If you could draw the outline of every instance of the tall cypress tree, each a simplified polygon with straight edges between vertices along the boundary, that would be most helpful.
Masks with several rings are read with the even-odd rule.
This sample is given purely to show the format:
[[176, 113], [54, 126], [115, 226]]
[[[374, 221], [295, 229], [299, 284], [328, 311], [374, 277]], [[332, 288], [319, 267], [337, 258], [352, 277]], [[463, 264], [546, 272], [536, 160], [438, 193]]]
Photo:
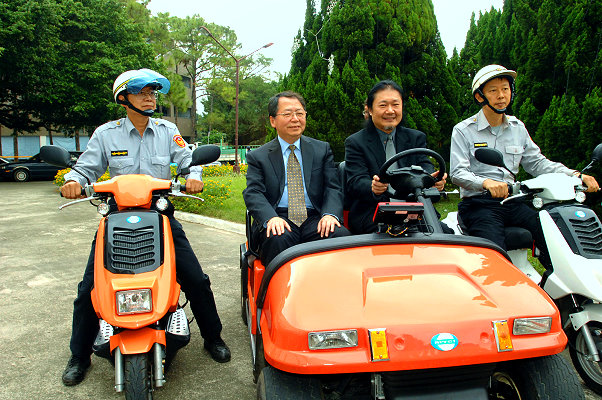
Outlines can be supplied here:
[[404, 125], [422, 130], [427, 134], [429, 147], [446, 155], [449, 150], [449, 138], [453, 125], [457, 122], [459, 85], [447, 66], [445, 53], [438, 31], [431, 0], [392, 1], [366, 0], [322, 0], [320, 11], [316, 11], [314, 0], [307, 0], [307, 13], [303, 30], [298, 35], [290, 75], [282, 82], [285, 88], [298, 91], [307, 98], [308, 108], [307, 134], [330, 142], [337, 159], [343, 159], [345, 138], [360, 129], [363, 123], [362, 113], [363, 103], [370, 88], [380, 79], [391, 79], [399, 83], [404, 89]]

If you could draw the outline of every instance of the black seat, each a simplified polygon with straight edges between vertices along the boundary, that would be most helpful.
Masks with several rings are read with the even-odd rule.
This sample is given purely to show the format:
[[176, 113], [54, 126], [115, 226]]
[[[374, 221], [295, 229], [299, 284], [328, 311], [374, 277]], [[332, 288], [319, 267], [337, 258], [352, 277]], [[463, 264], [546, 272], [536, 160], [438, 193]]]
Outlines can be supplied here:
[[341, 186], [344, 197], [344, 201], [343, 208], [346, 211], [350, 210], [349, 209], [350, 205], [349, 197], [346, 191], [346, 178], [345, 165], [345, 161], [343, 161], [338, 164], [338, 173]]

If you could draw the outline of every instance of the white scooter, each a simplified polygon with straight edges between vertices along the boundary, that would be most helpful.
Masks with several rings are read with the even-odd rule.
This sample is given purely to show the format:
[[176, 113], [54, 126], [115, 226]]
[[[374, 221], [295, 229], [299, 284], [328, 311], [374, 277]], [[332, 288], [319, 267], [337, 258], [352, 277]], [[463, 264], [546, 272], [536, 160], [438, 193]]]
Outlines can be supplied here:
[[[589, 388], [602, 396], [602, 366], [601, 361], [602, 341], [602, 224], [594, 211], [584, 205], [586, 188], [579, 177], [556, 173], [551, 173], [511, 185], [511, 196], [503, 200], [502, 204], [519, 200], [531, 200], [533, 207], [539, 210], [539, 218], [554, 271], [546, 271], [542, 277], [527, 260], [527, 248], [532, 248], [531, 234], [525, 229], [512, 227], [506, 230], [506, 241], [508, 252], [514, 264], [548, 293], [559, 309], [565, 331], [569, 339], [569, 350], [574, 366]], [[502, 155], [497, 149], [483, 148], [475, 151], [475, 157], [481, 162], [509, 170], [504, 164]], [[602, 158], [602, 143], [594, 149], [591, 162], [582, 172], [590, 171]], [[463, 232], [455, 212], [447, 216], [444, 221], [459, 234]]]

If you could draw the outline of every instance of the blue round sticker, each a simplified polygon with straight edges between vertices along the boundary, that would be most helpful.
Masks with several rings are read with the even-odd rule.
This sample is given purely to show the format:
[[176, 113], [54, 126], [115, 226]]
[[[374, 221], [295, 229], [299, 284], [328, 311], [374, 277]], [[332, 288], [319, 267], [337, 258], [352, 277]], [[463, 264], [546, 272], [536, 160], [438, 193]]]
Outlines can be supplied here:
[[586, 213], [583, 211], [576, 211], [575, 214], [577, 217], [582, 218], [586, 217]]
[[443, 351], [448, 351], [452, 350], [457, 346], [459, 342], [455, 335], [448, 333], [439, 333], [434, 336], [431, 340], [431, 344], [436, 350]]
[[131, 216], [126, 219], [127, 222], [133, 224], [137, 223], [141, 221], [141, 218], [138, 216]]

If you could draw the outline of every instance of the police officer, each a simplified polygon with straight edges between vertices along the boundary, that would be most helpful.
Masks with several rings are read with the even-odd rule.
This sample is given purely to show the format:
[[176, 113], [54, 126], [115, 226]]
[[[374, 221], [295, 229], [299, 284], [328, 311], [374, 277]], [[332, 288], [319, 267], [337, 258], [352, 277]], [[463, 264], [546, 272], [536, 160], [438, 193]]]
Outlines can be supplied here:
[[[73, 170], [64, 176], [66, 182], [60, 189], [63, 196], [72, 199], [80, 197], [82, 186], [89, 180], [93, 183], [105, 172], [108, 166], [111, 177], [126, 174], [147, 174], [157, 178], [170, 179], [170, 163], [177, 163], [180, 168], [187, 167], [191, 161], [191, 152], [175, 125], [165, 120], [151, 118], [156, 108], [157, 92], [168, 93], [170, 86], [169, 80], [157, 72], [147, 69], [126, 71], [117, 78], [113, 86], [114, 100], [125, 108], [128, 117], [107, 123], [96, 129], [88, 144], [86, 151], [79, 157], [76, 166], [85, 176]], [[190, 304], [204, 340], [204, 345], [213, 359], [219, 362], [230, 361], [230, 350], [221, 338], [222, 325], [218, 315], [208, 275], [204, 274], [180, 224], [173, 216], [173, 205], [166, 213], [171, 225], [176, 253], [176, 272], [178, 281]], [[72, 355], [62, 376], [63, 383], [68, 386], [79, 384], [84, 378], [91, 361], [92, 346], [99, 328], [99, 322], [92, 305], [91, 296], [93, 277], [95, 240], [93, 241], [90, 256], [75, 300], [70, 348]], [[190, 193], [200, 192], [204, 185], [201, 179], [201, 167], [191, 167], [186, 183], [186, 191]]]
[[[532, 140], [524, 124], [514, 116], [506, 115], [507, 108], [511, 105], [514, 97], [514, 83], [517, 73], [500, 65], [487, 65], [477, 72], [472, 82], [472, 93], [475, 100], [482, 108], [477, 114], [457, 124], [453, 129], [451, 145], [450, 177], [452, 182], [460, 186], [461, 201], [458, 206], [459, 217], [467, 228], [470, 235], [487, 238], [505, 249], [504, 234], [504, 226], [519, 226], [529, 230], [541, 252], [540, 260], [547, 269], [551, 268], [546, 246], [536, 212], [520, 201], [501, 205], [500, 200], [508, 196], [508, 184], [514, 183], [514, 177], [502, 169], [481, 163], [474, 158], [476, 148], [486, 147], [495, 148], [502, 152], [505, 164], [516, 176], [521, 165], [530, 175], [537, 176], [544, 173], [563, 173], [574, 176], [580, 172], [568, 168], [559, 163], [548, 160]], [[599, 191], [599, 185], [593, 177], [582, 174], [581, 178], [588, 187], [588, 191]]]

